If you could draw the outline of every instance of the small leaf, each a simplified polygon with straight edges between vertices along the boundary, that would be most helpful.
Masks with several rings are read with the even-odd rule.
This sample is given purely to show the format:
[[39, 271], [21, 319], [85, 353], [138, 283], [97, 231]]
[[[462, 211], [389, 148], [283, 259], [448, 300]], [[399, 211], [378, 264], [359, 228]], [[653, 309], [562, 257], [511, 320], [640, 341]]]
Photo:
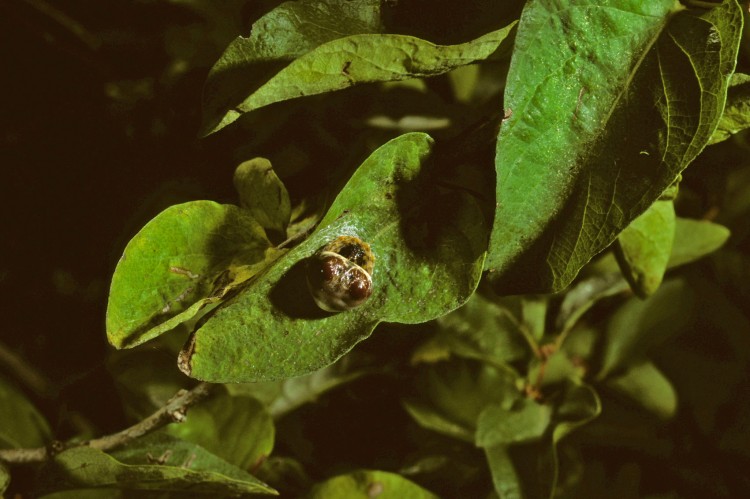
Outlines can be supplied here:
[[40, 471], [40, 492], [87, 488], [112, 488], [132, 490], [184, 491], [193, 494], [261, 494], [276, 495], [275, 491], [242, 470], [234, 468], [230, 476], [211, 470], [193, 470], [186, 467], [200, 457], [200, 451], [194, 449], [195, 460], [190, 453], [179, 455], [186, 460], [175, 465], [135, 464], [124, 464], [113, 457], [93, 448], [84, 446], [70, 449], [59, 454]]
[[704, 148], [718, 122], [725, 103], [728, 80], [735, 67], [743, 16], [736, 0], [726, 0], [712, 9], [681, 10], [674, 0], [643, 2], [639, 0], [575, 1], [533, 0], [527, 3], [521, 18], [507, 81], [504, 106], [514, 112], [501, 126], [496, 151], [497, 206], [486, 267], [495, 270], [492, 276], [496, 291], [511, 294], [559, 290], [568, 285], [585, 263], [608, 246], [630, 222], [646, 210]]
[[617, 240], [616, 248], [616, 255], [624, 276], [630, 284], [634, 292], [641, 298], [646, 298], [655, 292], [661, 283], [669, 261], [675, 235], [675, 215], [673, 201], [656, 201], [651, 207], [622, 231]]
[[291, 206], [288, 192], [272, 168], [270, 161], [264, 158], [255, 158], [244, 162], [237, 167], [234, 176], [234, 184], [240, 196], [240, 203], [243, 208], [247, 209], [255, 220], [264, 228], [282, 236], [282, 241], [286, 236], [286, 229], [290, 222]]
[[729, 84], [726, 106], [720, 120], [717, 128], [709, 140], [709, 144], [714, 144], [727, 139], [732, 135], [750, 127], [750, 75], [736, 73], [732, 75]]
[[220, 393], [190, 410], [185, 422], [178, 425], [170, 425], [166, 430], [168, 434], [199, 445], [230, 463], [242, 469], [253, 468], [272, 452], [274, 441], [274, 428], [272, 419], [261, 403], [249, 396], [231, 396], [226, 393]]
[[[369, 335], [380, 321], [418, 323], [433, 319], [459, 307], [471, 296], [479, 281], [486, 243], [486, 231], [479, 206], [465, 193], [437, 191], [421, 169], [430, 152], [433, 141], [426, 134], [412, 133], [396, 138], [375, 151], [358, 169], [336, 199], [314, 234], [279, 259], [235, 297], [229, 300], [194, 333], [181, 353], [179, 364], [183, 372], [195, 378], [217, 382], [246, 382], [282, 379], [306, 374], [331, 364]], [[337, 314], [325, 313], [315, 305], [306, 283], [306, 262], [323, 247], [342, 234], [357, 236], [371, 245], [375, 258], [372, 296], [360, 307]]]
[[389, 34], [359, 34], [337, 39], [321, 45], [289, 64], [264, 84], [248, 93], [242, 102], [226, 110], [219, 123], [208, 129], [208, 133], [213, 133], [230, 124], [243, 114], [277, 102], [344, 89], [357, 84], [382, 81], [395, 81], [439, 75], [458, 67], [487, 59], [497, 52], [502, 52], [503, 43], [513, 32], [514, 23], [504, 28], [488, 33], [472, 41], [456, 45], [440, 46], [412, 36]]
[[300, 0], [285, 2], [263, 16], [254, 23], [248, 37], [237, 37], [226, 49], [209, 73], [203, 93], [203, 134], [210, 134], [226, 125], [227, 114], [248, 95], [251, 90], [256, 88], [291, 61], [303, 55], [321, 44], [349, 35], [380, 32], [381, 28], [380, 21], [380, 0], [351, 0], [344, 2], [337, 0]]
[[143, 227], [128, 244], [113, 275], [107, 311], [107, 331], [109, 342], [117, 348], [130, 348], [153, 338], [192, 318], [206, 305], [217, 302], [233, 288], [246, 281], [263, 265], [277, 254], [266, 237], [262, 227], [249, 215], [235, 206], [218, 204], [210, 201], [195, 201], [169, 207]]
[[404, 408], [417, 424], [423, 428], [469, 443], [473, 443], [474, 439], [474, 431], [472, 427], [457, 422], [450, 419], [444, 415], [437, 412], [435, 408], [414, 400], [405, 400], [403, 403]]
[[50, 429], [45, 419], [20, 391], [0, 376], [0, 448], [23, 448], [40, 447], [46, 445], [52, 438]]
[[371, 499], [376, 497], [380, 499], [437, 499], [437, 496], [395, 473], [362, 470], [343, 475], [337, 476], [317, 485], [310, 491], [309, 499]]
[[496, 404], [490, 405], [483, 410], [478, 419], [476, 435], [476, 445], [480, 447], [493, 447], [499, 445], [507, 445], [537, 440], [541, 438], [550, 424], [552, 412], [550, 407], [538, 403], [529, 399], [521, 399], [521, 403], [512, 409]]
[[616, 391], [630, 398], [652, 413], [665, 420], [671, 419], [675, 414], [677, 407], [677, 395], [671, 383], [657, 368], [652, 362], [646, 362], [631, 367], [622, 375], [609, 380], [608, 385]]
[[707, 221], [702, 221], [677, 217], [676, 221], [674, 242], [668, 265], [670, 269], [699, 259], [717, 250], [726, 242], [730, 235], [729, 230], [724, 226]]

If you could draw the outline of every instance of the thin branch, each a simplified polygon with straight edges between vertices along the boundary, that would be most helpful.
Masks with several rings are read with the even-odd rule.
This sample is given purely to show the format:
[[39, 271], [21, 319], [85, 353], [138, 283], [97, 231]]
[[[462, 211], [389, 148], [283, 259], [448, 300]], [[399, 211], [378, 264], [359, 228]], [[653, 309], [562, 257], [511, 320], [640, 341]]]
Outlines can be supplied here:
[[174, 422], [185, 421], [187, 410], [192, 406], [209, 395], [213, 385], [206, 383], [201, 383], [190, 390], [181, 390], [161, 408], [145, 419], [134, 425], [117, 433], [90, 440], [67, 444], [58, 441], [53, 443], [48, 447], [24, 449], [10, 449], [0, 450], [0, 461], [15, 464], [44, 462], [58, 453], [70, 448], [87, 446], [104, 451], [113, 449]]
[[34, 9], [40, 14], [50, 19], [74, 36], [92, 51], [96, 51], [101, 44], [100, 40], [80, 23], [51, 4], [43, 0], [24, 0], [25, 3]]

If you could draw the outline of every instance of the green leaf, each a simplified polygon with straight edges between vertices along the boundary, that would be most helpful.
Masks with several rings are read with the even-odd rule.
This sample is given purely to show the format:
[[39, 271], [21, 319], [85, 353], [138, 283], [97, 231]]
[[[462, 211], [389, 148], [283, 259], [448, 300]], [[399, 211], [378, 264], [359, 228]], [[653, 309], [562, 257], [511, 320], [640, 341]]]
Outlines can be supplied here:
[[274, 171], [269, 160], [262, 158], [255, 158], [244, 162], [237, 167], [234, 176], [234, 183], [240, 197], [240, 205], [247, 210], [261, 226], [282, 236], [282, 241], [286, 236], [286, 229], [290, 222], [291, 206], [288, 192]]
[[675, 235], [675, 214], [673, 201], [656, 201], [649, 209], [637, 218], [626, 228], [622, 231], [617, 240], [616, 248], [616, 255], [624, 276], [630, 284], [634, 292], [641, 298], [645, 298], [653, 294], [658, 288], [661, 283], [669, 261]]
[[348, 474], [335, 477], [315, 486], [310, 492], [309, 499], [370, 499], [376, 497], [380, 499], [400, 499], [404, 498], [415, 499], [436, 499], [437, 496], [395, 473], [380, 471], [359, 470]]
[[631, 367], [621, 376], [613, 378], [608, 381], [608, 386], [638, 403], [647, 410], [662, 419], [667, 420], [673, 417], [677, 408], [677, 395], [671, 383], [658, 369], [652, 362], [645, 362]]
[[501, 126], [496, 152], [497, 206], [486, 267], [495, 270], [493, 278], [497, 291], [510, 294], [562, 289], [569, 284], [582, 266], [608, 245], [633, 220], [647, 209], [705, 146], [717, 124], [724, 106], [728, 79], [734, 69], [742, 24], [742, 13], [735, 0], [726, 0], [714, 9], [678, 10], [675, 0], [644, 2], [637, 0], [571, 0], [567, 1], [533, 0], [528, 2], [522, 15], [506, 87], [504, 106], [514, 112]]
[[264, 403], [272, 417], [277, 418], [307, 403], [317, 400], [319, 396], [326, 392], [356, 379], [366, 373], [362, 370], [352, 370], [346, 361], [351, 357], [345, 357], [334, 364], [323, 368], [306, 375], [282, 380], [241, 384], [229, 384], [225, 386], [231, 395], [249, 395]]
[[380, 31], [380, 0], [351, 0], [344, 2], [337, 0], [297, 0], [283, 3], [256, 21], [248, 37], [237, 37], [226, 49], [209, 73], [203, 93], [203, 134], [210, 134], [234, 120], [224, 123], [228, 115], [246, 96], [290, 62], [322, 44], [345, 36], [366, 33], [376, 33]]
[[592, 421], [601, 414], [602, 406], [598, 395], [590, 386], [571, 381], [566, 388], [562, 403], [558, 407], [555, 415], [556, 425], [552, 433], [552, 441], [550, 457], [552, 469], [552, 478], [549, 497], [553, 497], [557, 488], [560, 473], [559, 466], [559, 455], [558, 446], [561, 440], [578, 428]]
[[[474, 40], [462, 44], [442, 46], [411, 36], [391, 34], [359, 34], [337, 39], [319, 46], [291, 63], [258, 88], [252, 88], [242, 102], [224, 110], [224, 114], [218, 123], [212, 123], [206, 133], [213, 133], [230, 124], [243, 114], [277, 102], [344, 89], [357, 84], [382, 81], [392, 81], [433, 76], [445, 73], [455, 68], [490, 58], [494, 53], [502, 53], [505, 47], [504, 43], [512, 33], [515, 22], [504, 28], [488, 33]], [[244, 65], [241, 54], [238, 61], [230, 64], [237, 66]]]
[[529, 353], [529, 347], [523, 340], [518, 320], [513, 316], [512, 311], [493, 301], [479, 293], [475, 293], [464, 306], [453, 312], [438, 319], [439, 329], [435, 337], [430, 340], [432, 346], [441, 348], [460, 357], [472, 358], [497, 365], [524, 359]]
[[21, 448], [40, 447], [46, 445], [52, 438], [50, 429], [45, 419], [20, 391], [0, 376], [0, 448]]
[[645, 358], [647, 353], [652, 347], [684, 329], [690, 324], [695, 309], [695, 295], [683, 281], [673, 280], [664, 283], [655, 294], [644, 301], [634, 298], [626, 302], [611, 318], [606, 328], [602, 365], [597, 379], [603, 379], [618, 369], [630, 364], [641, 363]]
[[[157, 451], [156, 455], [150, 454], [155, 459], [161, 457], [175, 463], [167, 465], [147, 464], [126, 464], [98, 450], [86, 446], [69, 449], [59, 454], [40, 471], [40, 492], [70, 489], [93, 488], [111, 488], [131, 490], [151, 490], [184, 492], [192, 494], [261, 494], [276, 495], [275, 491], [248, 474], [226, 463], [223, 466], [217, 463], [218, 458], [206, 458], [210, 455], [196, 446], [186, 449], [177, 448], [167, 455], [157, 453], [165, 447], [158, 446], [144, 448]], [[198, 468], [198, 462], [207, 469], [189, 469], [190, 465]], [[150, 450], [140, 453], [143, 458], [147, 457]], [[164, 452], [175, 447], [171, 444]]]
[[107, 311], [107, 331], [109, 342], [117, 348], [130, 348], [153, 338], [194, 317], [200, 309], [223, 298], [231, 290], [248, 279], [278, 253], [270, 244], [261, 226], [249, 215], [235, 206], [218, 204], [210, 201], [194, 201], [169, 207], [148, 223], [128, 244], [116, 268], [112, 280]]
[[724, 226], [707, 221], [696, 220], [678, 217], [676, 221], [674, 242], [668, 264], [670, 268], [689, 263], [705, 256], [717, 250], [726, 242], [730, 235], [730, 231]]
[[540, 439], [550, 424], [552, 412], [549, 406], [542, 405], [530, 399], [521, 399], [520, 404], [511, 409], [498, 404], [489, 405], [481, 413], [477, 422], [476, 445], [480, 447], [493, 447], [499, 445], [507, 445]]
[[427, 429], [473, 443], [478, 419], [483, 410], [489, 405], [493, 404], [503, 407], [510, 408], [520, 395], [516, 385], [517, 375], [490, 365], [461, 360], [456, 360], [427, 366], [420, 371], [415, 381], [418, 398], [411, 398], [403, 401], [405, 408], [419, 425]]
[[220, 393], [190, 410], [185, 422], [178, 425], [170, 425], [165, 431], [173, 436], [197, 444], [227, 461], [243, 469], [251, 468], [257, 465], [271, 453], [273, 447], [275, 431], [271, 417], [260, 402], [248, 396], [231, 396], [226, 393]]
[[717, 128], [709, 140], [709, 144], [714, 144], [727, 139], [732, 135], [750, 127], [750, 75], [736, 73], [731, 76], [728, 90], [726, 106]]
[[[436, 318], [460, 306], [471, 296], [479, 281], [486, 245], [486, 233], [480, 209], [471, 197], [463, 193], [438, 191], [421, 169], [430, 152], [432, 141], [426, 134], [411, 133], [392, 140], [373, 153], [356, 172], [336, 199], [314, 234], [253, 280], [242, 293], [226, 302], [201, 328], [194, 332], [180, 355], [179, 364], [184, 373], [196, 378], [218, 382], [245, 382], [281, 379], [307, 374], [332, 363], [369, 335], [379, 322], [419, 323]], [[360, 307], [337, 314], [325, 313], [316, 306], [306, 286], [306, 260], [341, 234], [355, 235], [370, 244], [375, 257], [372, 297]]]
[[3, 463], [0, 462], [0, 497], [4, 497], [4, 493], [7, 489], [10, 483], [10, 478], [11, 480], [10, 474], [8, 470]]
[[508, 447], [504, 445], [499, 445], [492, 447], [484, 448], [488, 464], [492, 477], [494, 489], [500, 499], [524, 499], [522, 481], [510, 455]]

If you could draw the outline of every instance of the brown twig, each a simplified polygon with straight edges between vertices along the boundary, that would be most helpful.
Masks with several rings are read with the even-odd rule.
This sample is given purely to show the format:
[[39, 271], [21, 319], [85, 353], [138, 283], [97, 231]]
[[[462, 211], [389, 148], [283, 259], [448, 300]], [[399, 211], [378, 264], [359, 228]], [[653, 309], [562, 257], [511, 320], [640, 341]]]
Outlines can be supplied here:
[[192, 406], [209, 395], [213, 385], [206, 383], [201, 383], [190, 390], [181, 390], [161, 408], [140, 422], [122, 431], [95, 439], [67, 444], [59, 441], [53, 442], [49, 447], [18, 449], [6, 449], [0, 450], [0, 461], [11, 464], [36, 463], [43, 462], [58, 453], [73, 447], [87, 446], [104, 451], [113, 449], [174, 422], [181, 422], [185, 420], [187, 410]]

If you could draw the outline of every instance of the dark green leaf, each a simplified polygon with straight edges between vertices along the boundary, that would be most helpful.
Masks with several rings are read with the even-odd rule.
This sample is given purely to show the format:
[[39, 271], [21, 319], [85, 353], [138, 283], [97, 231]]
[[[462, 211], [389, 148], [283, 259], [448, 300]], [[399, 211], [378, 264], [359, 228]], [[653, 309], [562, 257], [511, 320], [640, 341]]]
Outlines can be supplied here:
[[513, 293], [564, 289], [581, 267], [614, 240], [618, 233], [651, 205], [705, 146], [717, 124], [724, 106], [728, 79], [734, 69], [743, 16], [736, 0], [726, 0], [715, 8], [677, 11], [674, 0], [651, 1], [535, 0], [528, 3], [522, 15], [506, 88], [504, 105], [514, 113], [502, 124], [497, 145], [497, 207], [486, 267], [497, 271], [492, 275], [498, 291]]
[[380, 0], [349, 0], [345, 3], [338, 0], [301, 0], [285, 2], [255, 22], [248, 37], [238, 37], [229, 45], [209, 73], [204, 90], [203, 113], [203, 129], [205, 134], [218, 130], [236, 118], [226, 121], [232, 110], [265, 81], [291, 61], [303, 55], [321, 44], [350, 35], [379, 32], [381, 28], [380, 21]]
[[118, 348], [129, 348], [149, 340], [194, 317], [201, 308], [218, 301], [230, 290], [248, 279], [279, 252], [270, 245], [262, 227], [249, 215], [235, 206], [218, 204], [210, 201], [195, 201], [169, 207], [148, 223], [128, 244], [117, 266], [111, 284], [107, 313], [107, 332], [110, 343]]
[[606, 331], [602, 367], [598, 375], [599, 379], [603, 379], [608, 375], [629, 364], [642, 362], [648, 351], [655, 345], [686, 328], [692, 319], [695, 308], [695, 295], [683, 281], [673, 280], [664, 283], [654, 295], [644, 301], [634, 298], [628, 301], [612, 316]]
[[630, 284], [634, 292], [642, 298], [648, 297], [656, 291], [661, 283], [671, 254], [675, 235], [675, 215], [673, 201], [656, 201], [649, 209], [637, 218], [619, 234], [615, 248], [618, 261], [623, 274]]
[[45, 446], [51, 439], [51, 431], [45, 419], [20, 391], [0, 376], [0, 448], [24, 448]]
[[529, 349], [519, 329], [523, 327], [513, 315], [511, 311], [498, 304], [479, 293], [475, 293], [467, 303], [456, 311], [438, 319], [439, 329], [437, 334], [430, 342], [433, 348], [442, 348], [450, 354], [499, 364], [512, 362], [523, 358], [529, 354]]
[[[488, 33], [472, 41], [456, 45], [440, 46], [412, 36], [389, 34], [360, 34], [337, 39], [319, 46], [310, 52], [298, 58], [262, 85], [247, 92], [242, 102], [224, 110], [223, 115], [218, 123], [212, 123], [206, 133], [213, 133], [233, 122], [243, 114], [277, 102], [344, 89], [357, 84], [382, 81], [394, 81], [439, 75], [458, 67], [484, 60], [504, 50], [504, 42], [512, 33], [515, 22], [502, 29]], [[225, 54], [223, 63], [238, 66], [244, 65], [241, 55], [238, 62], [224, 60], [231, 56]]]
[[662, 419], [669, 419], [673, 417], [677, 408], [677, 395], [669, 380], [663, 375], [653, 363], [647, 362], [630, 367], [623, 375], [608, 380], [608, 385], [616, 391], [627, 396]]
[[732, 135], [750, 127], [750, 75], [735, 73], [730, 80], [727, 98], [726, 106], [717, 128], [709, 140], [709, 144], [717, 143], [727, 139]]
[[549, 406], [542, 405], [530, 399], [521, 399], [520, 403], [511, 409], [498, 404], [489, 405], [481, 413], [477, 422], [476, 445], [480, 447], [493, 447], [499, 445], [507, 445], [540, 439], [550, 424], [552, 412]]
[[248, 396], [231, 396], [226, 393], [220, 393], [190, 410], [185, 422], [178, 425], [170, 425], [166, 430], [169, 434], [184, 440], [197, 444], [218, 456], [242, 469], [248, 469], [254, 467], [270, 454], [273, 447], [275, 431], [271, 417], [260, 402]]
[[272, 168], [270, 161], [264, 158], [255, 158], [238, 165], [234, 175], [234, 183], [240, 197], [240, 205], [249, 211], [253, 218], [263, 227], [268, 230], [274, 231], [285, 238], [287, 227], [290, 221], [291, 209], [289, 195], [285, 187]]
[[370, 499], [376, 497], [380, 499], [401, 499], [405, 498], [414, 499], [438, 499], [435, 495], [412, 482], [394, 473], [379, 471], [367, 471], [363, 470], [332, 478], [314, 487], [308, 497], [312, 499]]
[[324, 393], [337, 387], [354, 380], [366, 373], [361, 370], [352, 370], [349, 366], [348, 357], [344, 357], [339, 362], [313, 372], [307, 375], [282, 380], [241, 384], [230, 384], [226, 385], [228, 392], [233, 395], [244, 394], [249, 395], [264, 403], [272, 417], [277, 418], [293, 410], [306, 403], [313, 402]]
[[[211, 468], [206, 470], [194, 470], [189, 468], [194, 460], [198, 460], [200, 452], [197, 447], [186, 453], [180, 449], [179, 456], [185, 459], [172, 465], [144, 464], [125, 464], [98, 450], [86, 446], [69, 449], [59, 454], [40, 471], [41, 481], [39, 487], [41, 491], [52, 491], [87, 488], [111, 488], [133, 490], [180, 491], [192, 494], [246, 494], [253, 493], [275, 495], [275, 491], [245, 472], [235, 468], [231, 476], [224, 475], [221, 471], [213, 471], [221, 468], [209, 460]], [[165, 455], [151, 456], [156, 459]], [[153, 450], [160, 450], [158, 445]]]
[[516, 386], [517, 376], [507, 370], [502, 370], [490, 365], [461, 360], [446, 362], [442, 362], [423, 368], [416, 379], [419, 398], [413, 398], [403, 402], [407, 410], [421, 426], [446, 435], [468, 441], [473, 443], [478, 417], [489, 404], [510, 408], [519, 397], [520, 393]]
[[[480, 209], [471, 197], [462, 193], [437, 191], [421, 170], [431, 150], [432, 141], [426, 134], [412, 133], [392, 140], [373, 153], [356, 172], [334, 202], [316, 232], [254, 280], [241, 294], [230, 300], [193, 334], [180, 355], [180, 368], [195, 378], [215, 381], [248, 382], [288, 378], [309, 373], [332, 363], [369, 335], [380, 321], [418, 323], [438, 317], [460, 306], [471, 296], [479, 281], [486, 245], [486, 233]], [[372, 295], [367, 302], [355, 309], [335, 314], [324, 312], [316, 306], [306, 286], [306, 260], [337, 237], [344, 234], [357, 236], [371, 245], [375, 258]]]

